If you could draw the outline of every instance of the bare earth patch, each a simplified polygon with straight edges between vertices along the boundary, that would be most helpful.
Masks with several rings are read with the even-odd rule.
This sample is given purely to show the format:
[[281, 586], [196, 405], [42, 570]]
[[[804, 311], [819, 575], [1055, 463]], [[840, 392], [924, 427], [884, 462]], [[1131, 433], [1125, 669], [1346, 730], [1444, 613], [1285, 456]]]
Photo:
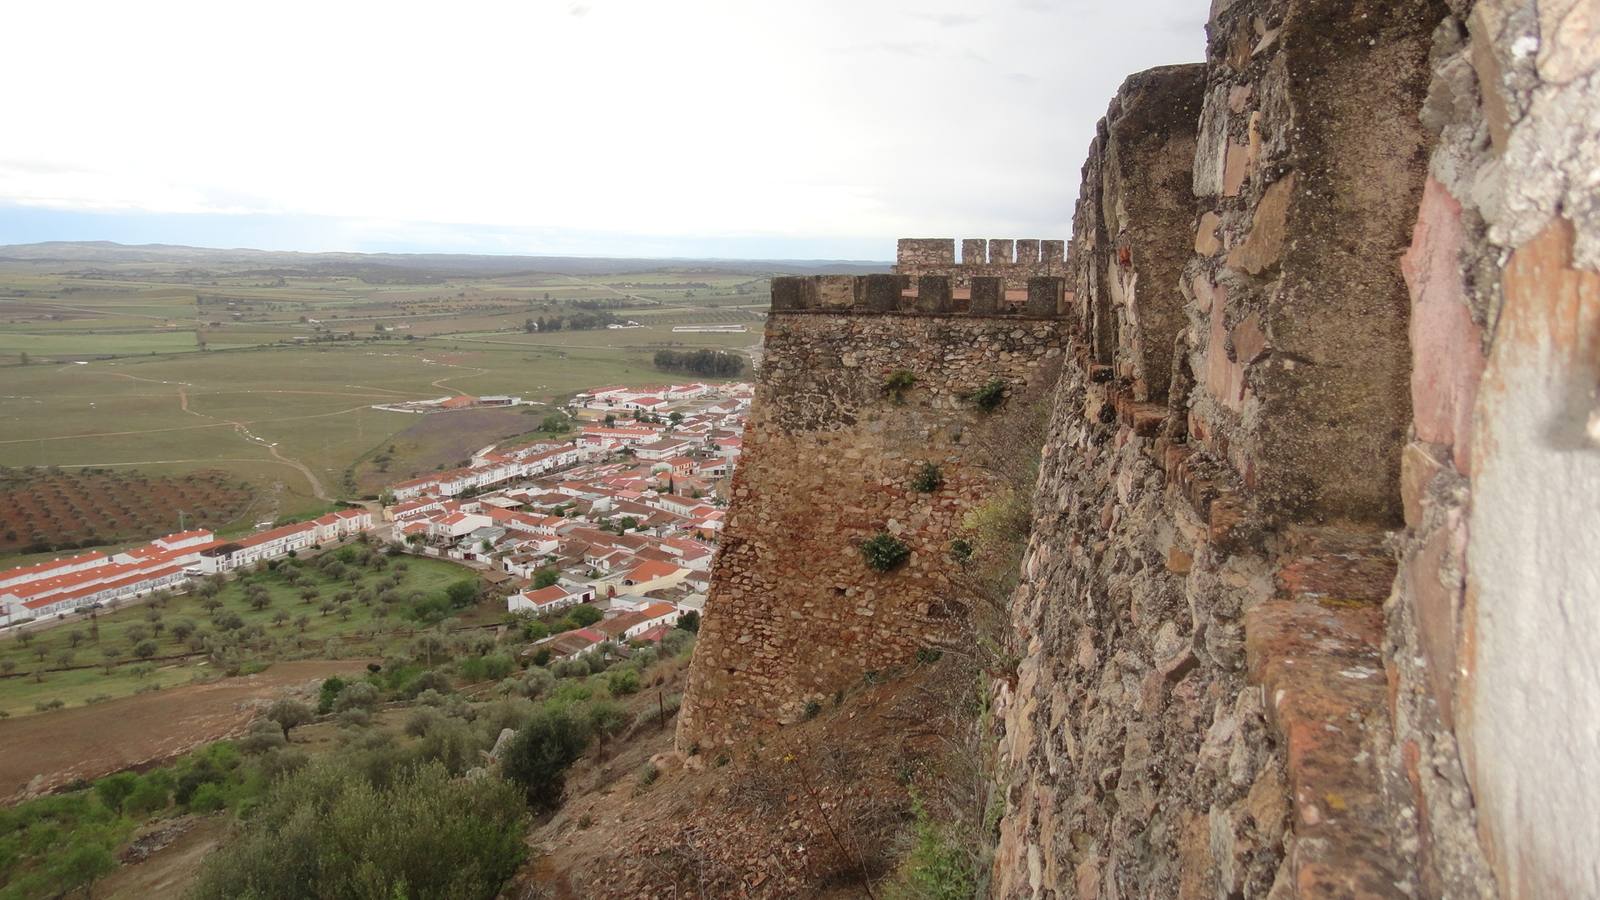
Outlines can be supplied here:
[[386, 471], [380, 470], [374, 458], [383, 456], [382, 451], [359, 462], [356, 468], [359, 488], [364, 492], [374, 493], [393, 483], [433, 472], [439, 467], [452, 468], [486, 445], [527, 433], [538, 427], [549, 410], [542, 407], [522, 407], [513, 409], [472, 409], [421, 415], [417, 423], [390, 438], [385, 447], [393, 446], [395, 451]]
[[368, 659], [298, 661], [277, 663], [261, 673], [204, 684], [192, 684], [76, 708], [0, 721], [0, 776], [0, 802], [11, 803], [50, 792], [79, 779], [93, 779], [124, 769], [141, 767], [172, 758], [240, 731], [252, 719], [256, 705], [285, 691], [313, 686], [331, 675], [364, 672]]
[[206, 816], [186, 816], [173, 820], [158, 820], [135, 837], [134, 846], [140, 846], [142, 841], [149, 842], [154, 849], [138, 858], [126, 859], [123, 865], [95, 887], [96, 896], [107, 898], [123, 898], [178, 897], [192, 883], [205, 859], [230, 834], [231, 816], [222, 814]]
[[[560, 900], [637, 897], [855, 898], [865, 896], [862, 881], [885, 879], [904, 847], [911, 816], [910, 792], [933, 793], [946, 763], [943, 745], [919, 725], [928, 716], [928, 669], [887, 684], [864, 688], [841, 705], [726, 755], [716, 751], [684, 759], [671, 752], [671, 730], [642, 734], [612, 759], [586, 758], [569, 773], [566, 805], [529, 834], [535, 855], [508, 896]], [[638, 774], [652, 758], [661, 770], [653, 783], [643, 783]]]

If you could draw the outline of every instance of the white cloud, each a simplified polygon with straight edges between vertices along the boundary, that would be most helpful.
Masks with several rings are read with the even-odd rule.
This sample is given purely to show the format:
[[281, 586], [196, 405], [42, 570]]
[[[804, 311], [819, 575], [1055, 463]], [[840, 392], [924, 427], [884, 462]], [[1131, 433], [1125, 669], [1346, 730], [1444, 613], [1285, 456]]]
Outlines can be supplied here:
[[8, 11], [9, 52], [0, 58], [10, 132], [0, 148], [0, 202], [74, 209], [257, 213], [403, 223], [669, 235], [750, 236], [891, 240], [901, 234], [1066, 236], [1082, 153], [1114, 87], [1132, 70], [1199, 58], [1205, 7], [1197, 0], [1027, 2], [974, 10], [970, 4], [911, 0], [813, 0], [784, 4], [702, 0], [626, 0], [422, 3], [325, 2], [21, 4]]

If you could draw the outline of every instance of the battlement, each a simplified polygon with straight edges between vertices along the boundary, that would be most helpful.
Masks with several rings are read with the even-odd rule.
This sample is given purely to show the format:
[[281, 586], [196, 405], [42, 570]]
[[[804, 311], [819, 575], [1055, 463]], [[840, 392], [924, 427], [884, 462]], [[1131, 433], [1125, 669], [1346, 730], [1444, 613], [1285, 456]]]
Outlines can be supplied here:
[[897, 247], [897, 268], [941, 266], [1037, 265], [1064, 264], [1066, 252], [1066, 240], [966, 238], [961, 240], [958, 260], [955, 239], [939, 238], [901, 238]]
[[1025, 290], [1027, 280], [1033, 277], [1063, 277], [1067, 275], [1066, 257], [1067, 243], [1061, 240], [968, 238], [961, 240], [958, 260], [955, 239], [903, 238], [898, 243], [894, 274], [916, 279], [926, 275], [949, 275], [956, 288], [966, 288], [974, 278], [1001, 277], [1007, 290]]
[[964, 287], [958, 287], [954, 276], [943, 274], [925, 274], [915, 277], [900, 274], [779, 276], [771, 284], [771, 309], [773, 313], [881, 313], [1058, 319], [1072, 303], [1061, 276], [1033, 276], [1026, 278], [1022, 290], [1008, 288], [1006, 280], [997, 276], [972, 276]]

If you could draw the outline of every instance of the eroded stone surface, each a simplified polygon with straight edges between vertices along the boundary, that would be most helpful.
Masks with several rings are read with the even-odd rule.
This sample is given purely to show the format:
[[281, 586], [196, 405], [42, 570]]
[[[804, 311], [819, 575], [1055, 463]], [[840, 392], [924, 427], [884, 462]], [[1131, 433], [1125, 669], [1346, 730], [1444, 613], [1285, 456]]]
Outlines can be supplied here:
[[[1006, 413], [984, 414], [967, 397], [997, 378], [1013, 394], [1053, 378], [1064, 327], [1058, 320], [825, 312], [775, 312], [768, 320], [764, 361], [685, 701], [679, 719], [679, 749], [720, 747], [800, 719], [808, 702], [825, 700], [865, 675], [910, 661], [918, 650], [947, 640], [965, 614], [965, 601], [951, 579], [950, 541], [960, 534], [963, 515], [988, 494], [993, 477], [965, 456], [987, 430], [1003, 429]], [[905, 564], [885, 574], [867, 568], [859, 544], [881, 532], [892, 534], [911, 550]], [[932, 492], [917, 491], [915, 481], [927, 463], [938, 467], [940, 485]], [[891, 388], [894, 373], [905, 373], [911, 383]]]

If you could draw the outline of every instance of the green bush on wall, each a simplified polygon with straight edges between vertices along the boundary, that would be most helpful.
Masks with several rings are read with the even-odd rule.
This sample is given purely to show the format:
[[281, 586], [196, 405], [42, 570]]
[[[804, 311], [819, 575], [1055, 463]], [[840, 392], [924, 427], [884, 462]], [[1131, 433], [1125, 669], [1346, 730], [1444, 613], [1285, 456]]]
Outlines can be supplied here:
[[990, 413], [1004, 403], [1005, 397], [1006, 384], [1002, 379], [994, 378], [974, 392], [970, 397], [971, 401], [979, 408]]
[[903, 402], [903, 394], [917, 383], [917, 377], [912, 371], [901, 369], [893, 372], [886, 378], [883, 388], [883, 392], [891, 397], [897, 403]]
[[917, 474], [913, 477], [911, 485], [914, 490], [924, 493], [931, 493], [938, 490], [943, 484], [941, 469], [933, 462], [924, 462]]
[[884, 530], [880, 532], [862, 543], [861, 550], [865, 561], [869, 567], [879, 572], [887, 572], [895, 568], [905, 561], [910, 554], [910, 547]]

